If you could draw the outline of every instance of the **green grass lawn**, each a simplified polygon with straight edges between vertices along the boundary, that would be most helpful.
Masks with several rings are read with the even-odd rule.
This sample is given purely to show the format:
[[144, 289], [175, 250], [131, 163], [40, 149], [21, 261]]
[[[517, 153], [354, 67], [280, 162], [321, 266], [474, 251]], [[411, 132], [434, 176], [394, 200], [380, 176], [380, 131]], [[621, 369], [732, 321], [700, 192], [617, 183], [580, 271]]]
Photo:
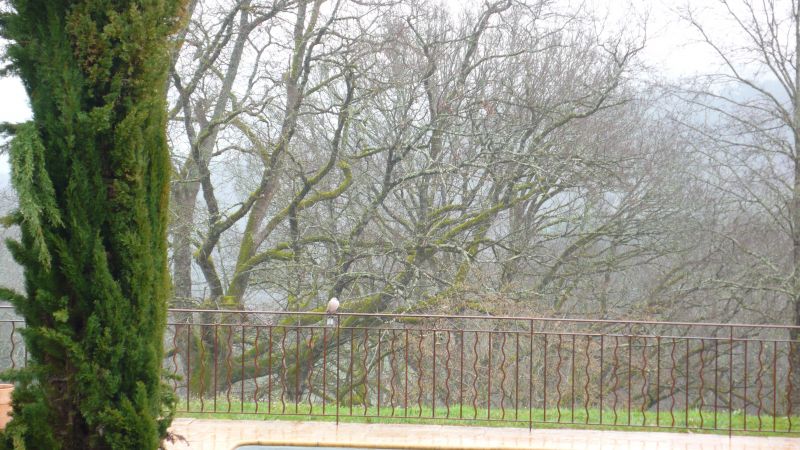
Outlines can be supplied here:
[[[800, 435], [800, 415], [790, 418], [763, 414], [760, 419], [754, 414], [745, 415], [740, 411], [729, 412], [720, 410], [715, 417], [713, 410], [675, 410], [672, 414], [667, 410], [642, 412], [638, 410], [629, 412], [618, 409], [615, 414], [611, 409], [602, 410], [577, 408], [574, 412], [568, 408], [562, 408], [559, 415], [558, 409], [506, 409], [504, 413], [500, 408], [474, 408], [470, 405], [456, 405], [449, 408], [441, 407], [435, 409], [414, 407], [405, 408], [350, 406], [338, 407], [338, 422], [361, 423], [389, 423], [521, 427], [527, 427], [532, 423], [534, 428], [557, 428], [692, 432], [727, 434], [730, 426], [735, 434], [772, 435]], [[337, 421], [336, 407], [327, 404], [324, 411], [321, 405], [286, 403], [259, 403], [257, 409], [255, 403], [222, 400], [218, 399], [215, 408], [213, 400], [204, 400], [202, 407], [200, 401], [192, 401], [189, 405], [189, 412], [185, 402], [178, 405], [178, 416], [199, 418], [328, 421]]]

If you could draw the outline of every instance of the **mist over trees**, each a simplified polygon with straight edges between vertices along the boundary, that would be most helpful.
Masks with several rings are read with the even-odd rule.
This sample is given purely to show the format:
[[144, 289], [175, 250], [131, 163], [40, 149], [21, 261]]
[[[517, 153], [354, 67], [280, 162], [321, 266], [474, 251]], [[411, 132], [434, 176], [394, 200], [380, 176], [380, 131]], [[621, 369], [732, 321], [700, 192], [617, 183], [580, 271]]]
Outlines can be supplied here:
[[695, 130], [676, 118], [699, 117], [692, 104], [676, 100], [672, 90], [646, 83], [637, 55], [646, 43], [645, 32], [603, 30], [596, 16], [552, 2], [499, 1], [473, 5], [458, 12], [427, 2], [252, 2], [192, 3], [192, 21], [183, 33], [171, 76], [169, 133], [173, 151], [171, 251], [176, 306], [319, 310], [331, 296], [343, 297], [345, 310], [368, 312], [436, 311], [495, 314], [528, 313], [728, 320], [777, 320], [785, 316], [759, 291], [737, 289], [730, 275], [745, 268], [736, 261], [747, 256], [727, 243], [720, 229], [727, 193], [716, 188], [711, 178], [717, 166], [702, 155], [715, 151], [693, 139]]
[[321, 310], [331, 295], [343, 298], [343, 311], [569, 315], [594, 317], [787, 323], [798, 321], [796, 194], [796, 68], [797, 6], [779, 4], [766, 10], [747, 1], [717, 4], [737, 38], [722, 42], [693, 10], [676, 11], [716, 53], [717, 60], [698, 78], [665, 84], [641, 67], [640, 51], [648, 45], [645, 23], [615, 31], [591, 11], [559, 2], [506, 0], [471, 4], [459, 10], [423, 1], [237, 1], [187, 3], [190, 20], [178, 34], [169, 77], [168, 128], [172, 160], [170, 251], [174, 306], [237, 309]]

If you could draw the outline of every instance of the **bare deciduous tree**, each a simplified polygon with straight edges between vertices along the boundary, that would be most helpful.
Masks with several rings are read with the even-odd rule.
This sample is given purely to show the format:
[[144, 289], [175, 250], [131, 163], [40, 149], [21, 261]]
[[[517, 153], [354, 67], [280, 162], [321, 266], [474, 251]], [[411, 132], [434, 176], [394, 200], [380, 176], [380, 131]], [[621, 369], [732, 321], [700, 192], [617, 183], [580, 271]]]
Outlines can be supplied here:
[[[724, 35], [708, 25], [704, 15], [692, 9], [683, 10], [684, 17], [695, 29], [700, 39], [717, 59], [717, 69], [704, 76], [692, 86], [681, 90], [681, 98], [697, 108], [695, 114], [683, 122], [692, 132], [692, 140], [706, 159], [705, 172], [699, 176], [718, 193], [716, 216], [711, 228], [724, 245], [735, 250], [728, 253], [732, 261], [713, 278], [716, 284], [728, 288], [740, 311], [760, 310], [769, 320], [780, 322], [788, 316], [792, 325], [800, 325], [800, 98], [797, 52], [800, 42], [800, 4], [796, 2], [759, 2], [748, 0], [721, 0], [714, 11], [718, 20], [725, 20]], [[794, 347], [790, 359], [794, 375], [789, 382], [794, 404], [800, 400], [800, 350]], [[793, 330], [790, 337], [795, 340], [800, 336]]]

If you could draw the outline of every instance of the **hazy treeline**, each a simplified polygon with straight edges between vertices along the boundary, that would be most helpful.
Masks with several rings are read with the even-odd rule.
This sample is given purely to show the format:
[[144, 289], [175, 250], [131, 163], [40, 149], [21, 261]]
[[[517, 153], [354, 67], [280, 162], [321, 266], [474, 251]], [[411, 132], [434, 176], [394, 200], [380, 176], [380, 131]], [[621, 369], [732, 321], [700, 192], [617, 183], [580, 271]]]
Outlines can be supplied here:
[[[719, 320], [787, 321], [793, 301], [791, 217], [793, 142], [780, 146], [792, 124], [774, 125], [757, 116], [772, 113], [760, 90], [698, 80], [678, 88], [647, 82], [636, 55], [647, 42], [643, 32], [609, 32], [592, 14], [545, 1], [495, 1], [454, 12], [423, 1], [365, 2], [239, 1], [191, 4], [191, 18], [180, 38], [171, 80], [170, 127], [176, 176], [172, 189], [172, 233], [173, 276], [177, 304], [307, 310], [320, 307], [331, 295], [345, 298], [345, 310], [566, 314]], [[791, 95], [778, 95], [776, 102], [791, 111]], [[723, 100], [726, 93], [744, 98], [739, 106]], [[748, 116], [730, 112], [753, 102]], [[748, 119], [757, 130], [740, 129]], [[763, 73], [754, 80], [775, 83]]]
[[[589, 11], [558, 2], [506, 0], [473, 4], [459, 10], [417, 0], [357, 1], [190, 1], [186, 25], [177, 37], [170, 80], [170, 140], [173, 153], [171, 257], [176, 305], [301, 310], [320, 308], [332, 295], [344, 298], [344, 311], [398, 312], [409, 311], [503, 314], [570, 314], [587, 316], [793, 323], [800, 319], [800, 283], [795, 270], [800, 260], [800, 182], [796, 160], [800, 120], [796, 68], [797, 16], [788, 5], [752, 5], [748, 2], [721, 2], [720, 17], [727, 18], [737, 39], [720, 39], [687, 9], [682, 17], [719, 57], [708, 75], [681, 82], [659, 82], [640, 63], [639, 53], [647, 44], [644, 22], [616, 31]], [[0, 255], [4, 282], [20, 285], [20, 276], [4, 249]], [[12, 206], [11, 194], [1, 197], [6, 211]]]

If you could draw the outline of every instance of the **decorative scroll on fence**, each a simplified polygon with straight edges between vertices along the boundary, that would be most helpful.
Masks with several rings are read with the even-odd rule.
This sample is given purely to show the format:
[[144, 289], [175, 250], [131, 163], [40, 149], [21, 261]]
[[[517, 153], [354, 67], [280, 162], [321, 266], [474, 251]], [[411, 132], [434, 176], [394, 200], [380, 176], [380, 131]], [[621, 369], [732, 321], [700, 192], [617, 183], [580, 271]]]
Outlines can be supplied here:
[[[353, 418], [445, 423], [467, 422], [474, 423], [501, 422], [534, 428], [538, 426], [619, 427], [653, 429], [668, 428], [706, 431], [800, 433], [800, 405], [792, 405], [793, 382], [790, 352], [800, 350], [797, 342], [789, 339], [791, 326], [559, 319], [547, 318], [358, 314], [338, 314], [333, 326], [326, 326], [325, 314], [254, 311], [229, 311], [172, 309], [165, 339], [165, 369], [173, 376], [170, 381], [179, 398], [179, 413], [246, 414], [269, 416], [328, 416], [332, 419]], [[25, 325], [8, 309], [0, 309], [0, 337], [5, 344], [0, 361], [2, 368], [20, 367], [27, 358], [19, 331]]]

